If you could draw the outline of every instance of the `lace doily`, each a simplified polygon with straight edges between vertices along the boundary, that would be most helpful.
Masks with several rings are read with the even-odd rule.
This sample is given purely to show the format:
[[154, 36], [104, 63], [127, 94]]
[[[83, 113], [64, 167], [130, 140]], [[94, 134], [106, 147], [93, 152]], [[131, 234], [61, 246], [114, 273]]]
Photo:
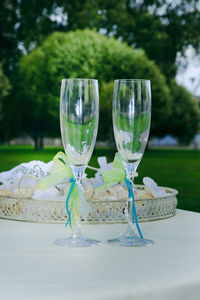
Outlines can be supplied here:
[[[45, 163], [41, 161], [35, 161], [35, 160], [28, 163], [23, 163], [17, 166], [9, 171], [0, 173], [0, 181], [2, 184], [0, 187], [1, 190], [6, 190], [14, 194], [15, 196], [21, 193], [20, 189], [30, 189], [27, 195], [32, 198], [38, 200], [64, 200], [65, 198], [63, 192], [64, 184], [58, 185], [56, 189], [54, 186], [50, 187], [43, 192], [39, 191], [34, 191], [34, 188], [38, 181], [34, 179], [40, 180], [48, 175], [51, 169], [52, 165], [52, 161]], [[114, 170], [113, 163], [107, 163], [106, 157], [99, 157], [98, 162], [100, 167], [97, 171], [94, 178], [90, 178], [90, 181], [93, 187], [93, 194], [91, 191], [91, 186], [86, 186], [86, 197], [90, 199], [92, 194], [94, 197], [94, 199], [103, 200], [103, 199], [112, 200], [116, 200], [123, 199], [127, 197], [127, 192], [126, 188], [122, 185], [116, 186], [116, 185], [103, 192], [95, 192], [95, 189], [102, 186], [104, 183], [102, 176], [102, 172], [109, 170]], [[159, 187], [155, 181], [148, 177], [144, 177], [143, 182], [145, 186], [146, 195], [141, 195], [141, 193], [134, 195], [137, 197], [144, 198], [148, 196], [156, 198], [168, 196], [165, 190], [163, 187]], [[23, 179], [23, 182], [20, 180]]]
[[9, 191], [13, 191], [17, 189], [18, 189], [19, 180], [23, 177], [22, 176], [28, 175], [38, 179], [41, 179], [47, 176], [49, 171], [50, 170], [52, 165], [52, 161], [48, 162], [50, 163], [45, 163], [41, 161], [34, 161], [36, 160], [27, 163], [23, 163], [15, 167], [9, 171], [3, 172], [0, 173], [0, 182], [2, 183], [1, 188], [1, 189], [5, 189]]

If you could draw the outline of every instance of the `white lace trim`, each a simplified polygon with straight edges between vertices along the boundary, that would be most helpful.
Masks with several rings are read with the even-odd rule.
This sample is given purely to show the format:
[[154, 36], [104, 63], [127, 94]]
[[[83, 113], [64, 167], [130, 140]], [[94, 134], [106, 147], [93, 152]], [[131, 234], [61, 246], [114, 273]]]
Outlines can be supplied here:
[[47, 176], [50, 169], [52, 165], [52, 161], [48, 162], [50, 163], [45, 163], [41, 161], [34, 161], [36, 160], [27, 163], [23, 163], [15, 167], [9, 171], [3, 172], [0, 173], [0, 182], [4, 185], [1, 185], [0, 189], [6, 189], [10, 191], [14, 191], [14, 190], [18, 189], [18, 184], [21, 177], [25, 175], [29, 175], [36, 178], [41, 179]]

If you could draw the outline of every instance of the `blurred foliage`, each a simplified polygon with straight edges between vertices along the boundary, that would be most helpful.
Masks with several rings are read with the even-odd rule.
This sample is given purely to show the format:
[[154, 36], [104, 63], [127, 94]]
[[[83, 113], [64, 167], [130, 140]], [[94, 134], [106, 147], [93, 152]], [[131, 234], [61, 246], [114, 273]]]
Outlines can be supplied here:
[[112, 145], [113, 139], [113, 135], [112, 116], [112, 103], [113, 95], [114, 81], [109, 81], [111, 82], [103, 82], [103, 83], [100, 87], [100, 109], [99, 122], [98, 137], [96, 137], [100, 140], [109, 140], [111, 145]]
[[2, 64], [0, 64], [0, 106], [2, 102], [2, 101], [5, 96], [7, 96], [8, 93], [11, 87], [10, 83], [8, 79], [5, 75], [3, 71]]
[[83, 0], [64, 1], [62, 0], [22, 0], [18, 1], [14, 0], [0, 0], [0, 56], [5, 62], [6, 73], [17, 65], [19, 56], [30, 51], [42, 43], [47, 36], [54, 31], [68, 31], [87, 28], [95, 29], [109, 36], [113, 36], [127, 42], [130, 45], [136, 48], [143, 48], [146, 52], [148, 57], [156, 62], [167, 77], [174, 77], [176, 70], [176, 59], [177, 53], [183, 54], [188, 45], [192, 45], [197, 52], [199, 51], [200, 41], [199, 29], [200, 25], [200, 13], [199, 0], [186, 0], [176, 1], [154, 0], [142, 0], [138, 1], [130, 0]]
[[168, 126], [169, 133], [173, 135], [178, 138], [180, 144], [187, 144], [191, 141], [194, 136], [194, 133], [200, 131], [200, 110], [197, 101], [195, 101], [192, 95], [182, 86], [177, 85], [173, 79], [170, 84], [171, 89], [172, 101], [172, 114], [169, 120], [169, 128]]
[[[3, 64], [3, 71], [11, 83], [10, 95], [4, 98], [1, 113], [4, 119], [0, 126], [0, 139], [5, 141], [25, 131], [35, 139], [35, 143], [42, 145], [42, 136], [47, 134], [56, 135], [59, 130], [57, 107], [60, 81], [61, 77], [77, 76], [82, 77], [96, 77], [101, 81], [100, 89], [102, 100], [100, 111], [100, 123], [99, 138], [105, 137], [109, 140], [112, 135], [106, 124], [111, 128], [111, 111], [106, 110], [106, 106], [110, 107], [112, 96], [111, 82], [114, 78], [135, 77], [141, 77], [150, 78], [152, 82], [153, 110], [151, 132], [159, 136], [164, 135], [169, 128], [177, 136], [188, 142], [196, 132], [198, 125], [196, 112], [192, 123], [188, 117], [189, 111], [195, 111], [193, 99], [185, 102], [185, 109], [181, 108], [181, 115], [178, 111], [177, 104], [182, 100], [174, 98], [173, 91], [174, 85], [170, 83], [175, 76], [177, 69], [177, 54], [183, 55], [190, 44], [199, 54], [200, 44], [200, 11], [199, 0], [166, 1], [162, 0], [142, 0], [138, 1], [128, 0], [72, 0], [67, 1], [59, 0], [0, 0], [0, 60]], [[71, 50], [66, 40], [72, 43], [72, 32], [61, 42], [58, 34], [46, 40], [47, 36], [56, 31], [68, 31], [85, 28], [94, 29], [102, 34], [114, 37], [136, 49], [140, 48], [144, 50], [147, 56], [141, 51], [124, 50], [125, 45], [112, 49], [116, 44], [111, 39], [109, 47], [100, 44], [97, 38], [92, 41], [86, 37], [82, 39], [77, 35]], [[31, 57], [21, 61], [20, 71], [18, 72], [20, 57], [25, 55], [31, 52]], [[175, 95], [189, 99], [183, 91], [181, 95], [176, 90]], [[166, 86], [164, 77], [160, 73], [156, 65], [160, 68], [165, 77], [169, 87]], [[27, 78], [23, 77], [23, 69], [31, 68], [26, 73]], [[170, 119], [172, 123], [168, 123], [172, 100], [173, 104]], [[77, 48], [80, 54], [73, 55]], [[50, 49], [58, 45], [59, 50]], [[40, 90], [40, 96], [35, 92]], [[180, 130], [186, 126], [187, 130]], [[68, 59], [71, 54], [72, 61]], [[174, 123], [175, 129], [170, 125]], [[110, 65], [110, 60], [115, 61]], [[171, 96], [168, 92], [172, 89]], [[175, 122], [176, 116], [180, 117]], [[78, 65], [79, 71], [75, 70]], [[149, 61], [147, 57], [155, 62]], [[192, 108], [187, 108], [188, 104]], [[34, 82], [33, 86], [29, 83]]]
[[152, 83], [153, 102], [152, 111], [152, 133], [162, 134], [166, 131], [165, 126], [170, 114], [170, 108], [171, 104], [170, 99], [169, 90], [166, 85], [164, 77], [154, 63], [148, 59], [142, 50], [134, 50], [126, 45], [112, 38], [108, 38], [90, 30], [85, 30], [66, 33], [54, 33], [46, 39], [43, 44], [21, 59], [19, 66], [19, 85], [18, 106], [22, 115], [22, 124], [21, 129], [23, 130], [34, 138], [33, 133], [40, 137], [54, 132], [59, 134], [58, 127], [59, 126], [58, 115], [60, 83], [62, 78], [98, 78], [103, 97], [102, 100], [100, 95], [100, 102], [101, 118], [99, 127], [99, 138], [105, 140], [109, 136], [112, 123], [110, 117], [111, 109], [108, 113], [106, 108], [111, 108], [113, 85], [109, 82], [116, 78], [149, 78]]
[[102, 4], [101, 17], [102, 15], [102, 22], [100, 28], [105, 28], [106, 34], [110, 34], [125, 41], [131, 46], [143, 48], [150, 59], [154, 60], [168, 79], [175, 76], [177, 69], [176, 62], [177, 52], [183, 55], [188, 45], [192, 45], [199, 54], [200, 44], [200, 37], [199, 33], [200, 21], [200, 11], [199, 0], [186, 0], [176, 1], [154, 0], [143, 0], [139, 1], [129, 0], [121, 0], [117, 1], [113, 0], [108, 1], [104, 0], [99, 0]]
[[3, 109], [5, 105], [6, 107], [6, 97], [8, 94], [11, 88], [11, 87], [10, 83], [8, 79], [5, 75], [3, 71], [2, 64], [0, 64], [0, 139], [2, 138], [4, 130], [4, 125], [3, 121], [4, 117], [4, 114]]

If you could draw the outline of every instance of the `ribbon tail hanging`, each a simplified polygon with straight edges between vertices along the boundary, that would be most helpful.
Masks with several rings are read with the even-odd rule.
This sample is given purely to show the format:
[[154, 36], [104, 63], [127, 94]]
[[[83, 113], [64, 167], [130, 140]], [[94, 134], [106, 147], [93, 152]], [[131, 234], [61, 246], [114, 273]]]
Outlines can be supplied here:
[[68, 219], [65, 226], [66, 228], [69, 223], [70, 227], [71, 229], [71, 211], [69, 203], [70, 197], [73, 191], [75, 185], [75, 181], [74, 179], [70, 179], [71, 184], [66, 200], [66, 208], [68, 216]]
[[141, 238], [143, 238], [143, 236], [139, 226], [137, 215], [135, 204], [135, 202], [133, 190], [132, 186], [130, 182], [127, 178], [126, 176], [125, 178], [125, 182], [129, 192], [129, 197], [132, 198], [132, 218], [133, 224], [135, 220], [135, 222], [138, 232]]

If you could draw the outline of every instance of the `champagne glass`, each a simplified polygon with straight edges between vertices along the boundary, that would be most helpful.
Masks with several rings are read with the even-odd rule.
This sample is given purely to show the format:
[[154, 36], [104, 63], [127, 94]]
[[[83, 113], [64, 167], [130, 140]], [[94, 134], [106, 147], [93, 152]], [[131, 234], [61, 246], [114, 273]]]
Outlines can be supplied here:
[[108, 243], [113, 245], [135, 247], [149, 245], [153, 243], [151, 240], [144, 239], [139, 226], [135, 207], [133, 191], [134, 189], [133, 181], [136, 170], [142, 158], [148, 139], [150, 126], [151, 112], [151, 88], [149, 80], [137, 79], [122, 79], [118, 80], [115, 80], [114, 84], [113, 105], [113, 122], [114, 134], [117, 148], [122, 160], [126, 177], [125, 181], [129, 191], [128, 210], [128, 227], [126, 232], [119, 237], [108, 241]]
[[[86, 167], [89, 161], [93, 151], [96, 139], [98, 126], [99, 114], [99, 102], [98, 81], [94, 79], [63, 79], [61, 84], [60, 107], [60, 123], [62, 140], [66, 155], [73, 171], [75, 181], [78, 187], [79, 195], [79, 201], [81, 201], [80, 196], [82, 185], [82, 178]], [[96, 246], [100, 245], [100, 242], [83, 237], [80, 231], [80, 220], [72, 231], [71, 236], [63, 240], [56, 241], [56, 245], [62, 245], [72, 247], [81, 247]]]

